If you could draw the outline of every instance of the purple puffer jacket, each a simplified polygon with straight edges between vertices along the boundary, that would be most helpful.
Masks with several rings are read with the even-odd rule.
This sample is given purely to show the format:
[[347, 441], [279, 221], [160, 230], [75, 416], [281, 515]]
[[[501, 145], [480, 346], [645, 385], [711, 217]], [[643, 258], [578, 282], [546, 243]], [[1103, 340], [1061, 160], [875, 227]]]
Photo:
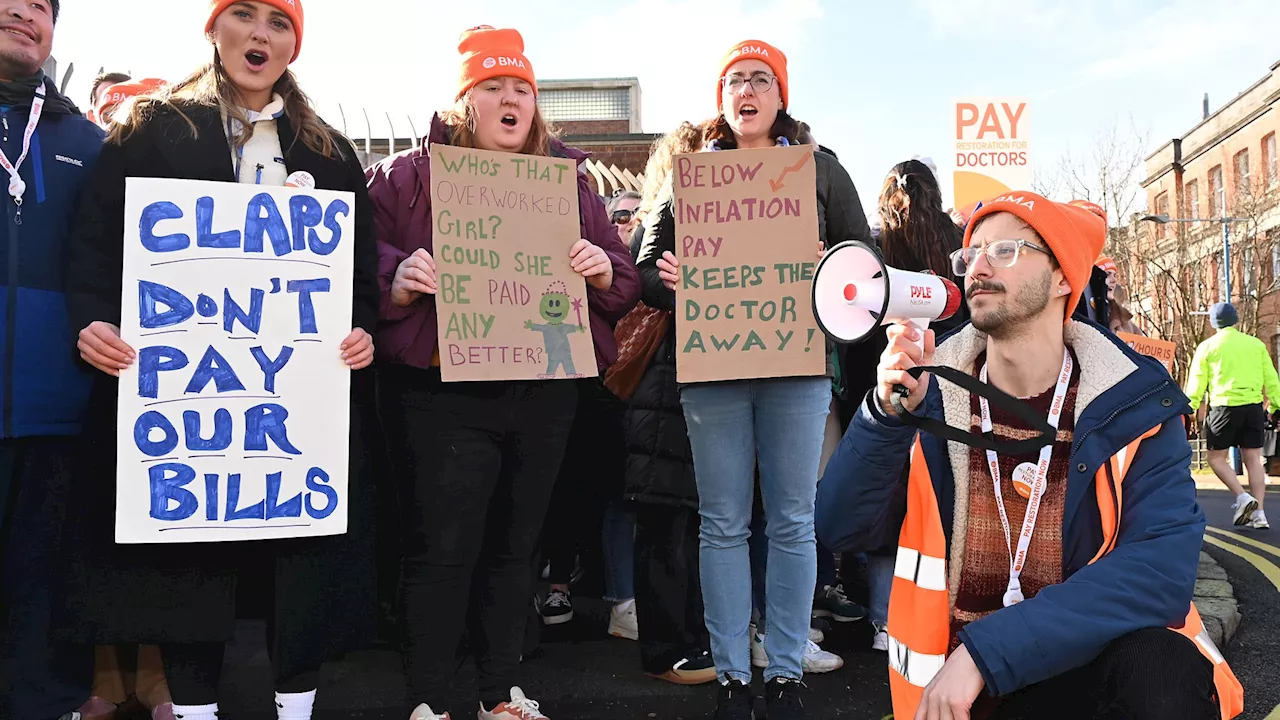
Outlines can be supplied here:
[[[430, 191], [430, 143], [445, 144], [450, 140], [447, 125], [436, 115], [427, 138], [418, 147], [387, 158], [367, 170], [368, 190], [374, 209], [378, 243], [378, 278], [381, 294], [375, 345], [379, 361], [403, 364], [428, 369], [439, 340], [435, 296], [423, 295], [406, 307], [398, 307], [390, 301], [390, 287], [399, 264], [419, 247], [434, 255]], [[627, 248], [619, 242], [617, 232], [607, 216], [602, 200], [590, 189], [585, 174], [578, 173], [581, 237], [604, 249], [611, 260], [614, 274], [611, 288], [604, 292], [587, 285], [589, 316], [600, 375], [617, 359], [618, 351], [613, 332], [615, 324], [637, 304], [641, 293], [639, 276]], [[552, 154], [582, 163], [588, 155], [552, 140]]]

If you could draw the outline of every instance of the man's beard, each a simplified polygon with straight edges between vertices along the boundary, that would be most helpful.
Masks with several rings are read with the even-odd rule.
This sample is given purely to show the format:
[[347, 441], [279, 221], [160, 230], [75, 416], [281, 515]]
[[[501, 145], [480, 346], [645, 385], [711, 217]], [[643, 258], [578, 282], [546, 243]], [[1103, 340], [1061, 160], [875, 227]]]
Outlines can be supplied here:
[[41, 70], [42, 64], [34, 51], [30, 51], [14, 49], [0, 49], [0, 77], [5, 77], [14, 80], [32, 77]]
[[1047, 307], [1050, 301], [1052, 285], [1052, 273], [1047, 270], [1040, 276], [1029, 278], [1016, 288], [1016, 293], [1012, 294], [1006, 291], [1004, 302], [1001, 306], [983, 315], [972, 313], [972, 325], [980, 331], [995, 339], [1004, 339], [1018, 336], [1029, 322], [1039, 316]]

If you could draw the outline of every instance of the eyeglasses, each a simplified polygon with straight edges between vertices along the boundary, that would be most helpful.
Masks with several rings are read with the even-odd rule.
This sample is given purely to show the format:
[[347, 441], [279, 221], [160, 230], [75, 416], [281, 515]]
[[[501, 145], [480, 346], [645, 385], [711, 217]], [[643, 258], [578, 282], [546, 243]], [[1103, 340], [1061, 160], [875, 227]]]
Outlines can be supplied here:
[[748, 77], [738, 73], [731, 74], [723, 78], [724, 87], [731, 93], [737, 94], [743, 90], [748, 82], [751, 86], [755, 94], [762, 94], [769, 91], [776, 79], [774, 75], [759, 70]]
[[950, 255], [954, 274], [961, 277], [965, 276], [980, 255], [986, 255], [988, 261], [991, 266], [998, 269], [1013, 267], [1019, 258], [1021, 248], [1028, 248], [1049, 255], [1049, 251], [1043, 247], [1022, 239], [1003, 239], [990, 242], [984, 247], [972, 246], [955, 251]]
[[634, 216], [636, 212], [635, 210], [627, 210], [623, 209], [614, 211], [611, 216], [611, 223], [618, 225], [624, 225], [630, 222]]

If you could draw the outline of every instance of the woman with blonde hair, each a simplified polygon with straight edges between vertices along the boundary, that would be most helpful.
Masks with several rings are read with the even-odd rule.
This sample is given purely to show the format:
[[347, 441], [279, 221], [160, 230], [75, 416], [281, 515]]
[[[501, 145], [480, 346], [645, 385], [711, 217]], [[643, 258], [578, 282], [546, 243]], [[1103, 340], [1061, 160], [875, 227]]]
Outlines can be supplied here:
[[[522, 642], [531, 595], [532, 559], [578, 406], [578, 388], [569, 380], [442, 382], [437, 335], [438, 327], [429, 150], [431, 144], [567, 158], [580, 164], [587, 157], [553, 139], [536, 103], [536, 79], [519, 31], [481, 26], [464, 32], [460, 41], [461, 66], [454, 106], [433, 119], [430, 131], [419, 146], [382, 161], [367, 172], [379, 234], [379, 282], [382, 290], [379, 329], [379, 408], [404, 509], [403, 601], [408, 637], [406, 660], [413, 720], [445, 719], [457, 651], [465, 627], [478, 668], [479, 720], [533, 720], [545, 717], [538, 704], [517, 687]], [[579, 237], [564, 237], [565, 259], [586, 281], [590, 325], [600, 374], [618, 357], [611, 328], [639, 299], [638, 275], [599, 198], [578, 172]]]
[[[67, 270], [68, 307], [82, 359], [97, 370], [86, 428], [85, 481], [73, 501], [82, 501], [82, 519], [69, 523], [82, 551], [74, 555], [68, 612], [76, 639], [98, 643], [159, 643], [176, 717], [186, 720], [216, 720], [225, 644], [235, 633], [237, 587], [266, 587], [269, 601], [267, 643], [274, 667], [277, 715], [283, 720], [310, 719], [322, 663], [363, 641], [372, 626], [370, 593], [360, 594], [357, 581], [369, 560], [356, 555], [367, 530], [369, 484], [362, 429], [369, 421], [372, 376], [363, 371], [373, 360], [372, 334], [377, 318], [376, 252], [372, 218], [361, 167], [351, 144], [318, 117], [288, 67], [299, 56], [305, 19], [301, 0], [213, 0], [204, 32], [213, 49], [213, 59], [181, 82], [135, 100], [126, 112], [118, 112], [83, 198], [69, 248], [76, 260]], [[333, 537], [245, 542], [136, 545], [115, 545], [112, 532], [116, 479], [116, 402], [119, 374], [136, 360], [136, 351], [120, 338], [126, 177], [170, 178], [283, 187], [291, 173], [307, 175], [316, 188], [355, 193], [355, 218], [352, 331], [331, 353], [352, 370], [351, 391], [348, 534]], [[209, 272], [236, 273], [235, 267], [218, 265]]]

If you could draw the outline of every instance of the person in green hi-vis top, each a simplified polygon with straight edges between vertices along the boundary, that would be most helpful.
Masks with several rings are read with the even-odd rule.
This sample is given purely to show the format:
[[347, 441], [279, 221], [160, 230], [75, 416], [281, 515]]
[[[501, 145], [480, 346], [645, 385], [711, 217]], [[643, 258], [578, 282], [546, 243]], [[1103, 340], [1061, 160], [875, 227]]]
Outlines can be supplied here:
[[[1262, 456], [1268, 408], [1273, 414], [1280, 410], [1280, 377], [1264, 343], [1256, 338], [1241, 332], [1235, 327], [1239, 320], [1237, 312], [1230, 303], [1217, 303], [1210, 310], [1210, 321], [1217, 332], [1198, 346], [1191, 364], [1186, 392], [1203, 425], [1210, 465], [1217, 476], [1236, 496], [1233, 517], [1234, 525], [1269, 530], [1263, 507], [1266, 477]], [[1233, 446], [1241, 449], [1251, 492], [1246, 492], [1239, 483], [1227, 456]], [[1204, 400], [1206, 391], [1208, 412]]]

